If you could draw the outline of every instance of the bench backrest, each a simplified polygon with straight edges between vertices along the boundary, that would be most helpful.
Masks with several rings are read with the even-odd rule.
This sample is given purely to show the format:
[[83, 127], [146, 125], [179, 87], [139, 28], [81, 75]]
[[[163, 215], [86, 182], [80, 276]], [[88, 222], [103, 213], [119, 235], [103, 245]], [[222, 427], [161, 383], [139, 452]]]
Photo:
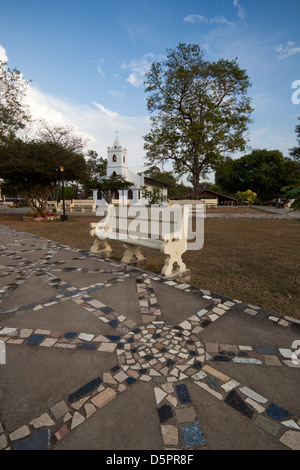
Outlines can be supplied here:
[[101, 222], [107, 223], [106, 230], [118, 234], [120, 241], [129, 237], [132, 239], [145, 238], [159, 240], [170, 239], [181, 239], [184, 235], [188, 221], [188, 208], [179, 206], [169, 207], [157, 207], [153, 206], [149, 207], [144, 206], [116, 207], [109, 205], [107, 209], [107, 216], [106, 220]]
[[129, 199], [113, 199], [112, 202], [113, 205], [116, 206], [130, 206], [131, 204], [131, 200]]
[[89, 200], [74, 200], [73, 203], [75, 205], [79, 205], [77, 206], [84, 205], [94, 205], [96, 204], [96, 200], [91, 200], [87, 199]]

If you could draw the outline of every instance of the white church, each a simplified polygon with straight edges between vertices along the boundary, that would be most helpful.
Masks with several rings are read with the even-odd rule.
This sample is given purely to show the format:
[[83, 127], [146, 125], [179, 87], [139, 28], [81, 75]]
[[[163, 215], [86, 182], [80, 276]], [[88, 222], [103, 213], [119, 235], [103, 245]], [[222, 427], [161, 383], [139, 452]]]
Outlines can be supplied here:
[[[113, 145], [107, 148], [107, 172], [106, 176], [109, 177], [113, 175], [120, 175], [126, 181], [134, 184], [128, 189], [116, 191], [113, 197], [113, 202], [117, 203], [120, 205], [146, 205], [150, 202], [142, 196], [142, 187], [145, 186], [151, 191], [155, 186], [160, 188], [163, 196], [167, 196], [168, 192], [168, 185], [156, 183], [153, 179], [146, 177], [142, 174], [136, 174], [129, 170], [127, 164], [127, 149], [120, 145], [117, 132]], [[93, 199], [96, 200], [96, 206], [102, 206], [107, 205], [107, 202], [102, 198], [101, 190], [93, 189]]]

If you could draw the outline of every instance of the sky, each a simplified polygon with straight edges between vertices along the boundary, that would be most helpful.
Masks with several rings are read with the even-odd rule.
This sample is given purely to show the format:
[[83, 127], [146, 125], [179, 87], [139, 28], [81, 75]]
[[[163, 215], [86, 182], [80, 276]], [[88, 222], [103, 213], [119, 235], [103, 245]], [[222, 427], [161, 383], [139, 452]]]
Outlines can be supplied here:
[[106, 159], [108, 146], [112, 146], [117, 130], [120, 143], [128, 152], [128, 167], [134, 171], [142, 171], [146, 161], [143, 136], [149, 132], [151, 127], [143, 83], [144, 76], [152, 63], [163, 60], [167, 49], [175, 49], [179, 43], [198, 44], [209, 61], [237, 58], [238, 65], [247, 71], [252, 85], [248, 92], [254, 109], [248, 133], [249, 147], [247, 152], [231, 155], [238, 158], [256, 148], [279, 149], [285, 156], [289, 156], [289, 149], [297, 145], [295, 129], [300, 113], [300, 0], [56, 0], [0, 0], [0, 59], [5, 60], [10, 68], [16, 67], [30, 83], [27, 99], [33, 117], [46, 119], [50, 123], [72, 126], [77, 134], [88, 139], [87, 147]]

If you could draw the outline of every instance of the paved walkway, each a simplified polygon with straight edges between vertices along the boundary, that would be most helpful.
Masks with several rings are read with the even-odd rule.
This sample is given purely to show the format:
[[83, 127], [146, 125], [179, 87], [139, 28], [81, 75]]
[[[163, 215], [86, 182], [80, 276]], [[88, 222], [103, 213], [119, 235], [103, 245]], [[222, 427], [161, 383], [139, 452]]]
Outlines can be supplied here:
[[191, 452], [209, 449], [300, 449], [300, 402], [299, 398], [300, 376], [300, 323], [276, 313], [185, 284], [179, 284], [151, 273], [127, 266], [26, 233], [0, 225], [0, 449], [77, 449], [174, 451], [178, 450]]

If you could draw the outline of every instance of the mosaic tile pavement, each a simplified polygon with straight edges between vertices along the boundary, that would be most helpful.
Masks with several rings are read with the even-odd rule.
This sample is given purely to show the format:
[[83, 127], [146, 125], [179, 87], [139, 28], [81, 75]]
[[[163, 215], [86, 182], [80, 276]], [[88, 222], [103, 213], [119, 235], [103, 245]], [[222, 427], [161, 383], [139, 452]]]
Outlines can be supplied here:
[[294, 352], [300, 345], [300, 321], [248, 304], [128, 266], [0, 225], [0, 340], [6, 349], [6, 364], [0, 364], [0, 450], [68, 448], [194, 450], [226, 448], [300, 449], [300, 362]]

